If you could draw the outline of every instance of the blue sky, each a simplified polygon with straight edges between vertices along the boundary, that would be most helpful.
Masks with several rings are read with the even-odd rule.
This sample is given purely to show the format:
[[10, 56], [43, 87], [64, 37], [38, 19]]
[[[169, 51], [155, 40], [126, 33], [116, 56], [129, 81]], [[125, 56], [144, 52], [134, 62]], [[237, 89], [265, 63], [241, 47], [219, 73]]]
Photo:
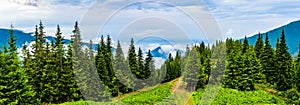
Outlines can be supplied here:
[[[33, 31], [36, 24], [38, 24], [39, 20], [43, 20], [48, 35], [52, 35], [55, 33], [56, 25], [60, 23], [64, 35], [69, 38], [75, 21], [78, 20], [82, 25], [82, 30], [85, 35], [84, 40], [98, 40], [97, 35], [102, 34], [106, 35], [109, 34], [115, 39], [121, 40], [128, 39], [129, 42], [129, 37], [133, 37], [137, 39], [145, 37], [148, 35], [160, 36], [178, 43], [187, 43], [189, 39], [198, 40], [207, 40], [211, 41], [215, 39], [225, 39], [226, 37], [241, 38], [245, 36], [245, 35], [250, 36], [259, 32], [265, 32], [296, 20], [300, 19], [300, 0], [166, 0], [147, 2], [134, 3], [134, 0], [0, 0], [0, 12], [1, 16], [0, 23], [0, 28], [8, 28], [11, 22], [15, 25], [16, 28], [29, 32]], [[220, 33], [215, 32], [218, 30], [217, 25], [220, 29]], [[177, 46], [183, 48], [187, 45]], [[198, 20], [198, 24], [194, 21], [194, 20]], [[210, 24], [215, 22], [218, 24]], [[207, 32], [203, 30], [208, 30]]]

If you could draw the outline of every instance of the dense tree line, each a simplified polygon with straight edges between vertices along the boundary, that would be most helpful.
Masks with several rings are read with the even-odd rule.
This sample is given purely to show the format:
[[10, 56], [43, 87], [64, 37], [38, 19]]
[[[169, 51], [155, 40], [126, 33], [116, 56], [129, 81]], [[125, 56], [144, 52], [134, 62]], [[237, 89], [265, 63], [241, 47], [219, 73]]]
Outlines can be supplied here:
[[[134, 41], [132, 38], [127, 60], [125, 57], [119, 41], [118, 44], [115, 55], [113, 52], [112, 41], [109, 35], [106, 39], [102, 36], [97, 48], [93, 48], [93, 43], [91, 40], [89, 48], [83, 49], [83, 44], [79, 27], [78, 22], [75, 23], [72, 38], [70, 44], [64, 38], [58, 24], [55, 38], [51, 43], [47, 42], [43, 24], [41, 21], [35, 28], [33, 44], [32, 46], [23, 45], [22, 56], [18, 56], [15, 37], [13, 27], [10, 32], [9, 46], [0, 50], [0, 79], [0, 104], [33, 104], [56, 103], [60, 103], [80, 100], [86, 98], [87, 100], [100, 101], [110, 100], [111, 96], [115, 97], [136, 90], [137, 86], [130, 86], [136, 84], [141, 84], [142, 88], [148, 86], [152, 86], [156, 84], [156, 82], [152, 82], [157, 78], [159, 74], [158, 70], [155, 70], [154, 60], [150, 51], [147, 53], [144, 59], [141, 47], [136, 55]], [[143, 80], [147, 79], [151, 75], [155, 75], [154, 78], [147, 81], [137, 81], [134, 77]], [[98, 75], [101, 79], [96, 79]], [[68, 45], [67, 48], [63, 45]], [[131, 73], [134, 75], [129, 76]], [[94, 49], [98, 49], [95, 52]]]
[[[237, 89], [241, 91], [251, 91], [256, 89], [256, 85], [260, 84], [276, 90], [283, 92], [288, 99], [299, 100], [300, 96], [299, 91], [300, 59], [300, 52], [295, 59], [292, 56], [288, 51], [288, 47], [286, 43], [285, 34], [284, 30], [282, 30], [281, 37], [277, 41], [277, 46], [272, 47], [270, 43], [268, 34], [259, 34], [255, 45], [249, 45], [247, 37], [242, 40], [236, 40], [229, 38], [224, 42], [219, 42], [215, 43], [212, 47], [203, 45], [205, 44], [200, 42], [200, 45], [195, 45], [191, 48], [187, 47], [186, 53], [182, 61], [182, 69], [184, 80], [187, 84], [186, 88], [189, 90], [204, 88], [207, 84], [208, 80], [215, 81], [219, 79], [220, 77], [224, 77], [223, 82], [223, 87], [228, 88]], [[223, 65], [222, 61], [218, 63], [218, 59], [214, 59], [212, 55], [215, 49], [226, 51], [226, 67], [225, 72], [221, 72], [225, 69], [220, 69], [219, 71], [215, 71], [215, 73], [225, 74], [218, 77], [214, 73], [213, 77], [210, 77], [211, 70]], [[225, 43], [226, 49], [222, 49], [222, 47]], [[173, 60], [170, 57], [169, 60]]]

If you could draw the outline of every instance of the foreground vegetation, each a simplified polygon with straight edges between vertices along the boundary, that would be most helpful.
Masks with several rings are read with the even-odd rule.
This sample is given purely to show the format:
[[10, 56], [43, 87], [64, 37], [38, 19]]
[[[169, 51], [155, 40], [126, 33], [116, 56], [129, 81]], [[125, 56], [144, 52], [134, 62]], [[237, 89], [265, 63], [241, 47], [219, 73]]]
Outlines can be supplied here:
[[[61, 104], [59, 105], [125, 105], [123, 104], [132, 105], [153, 105], [151, 104], [165, 105], [176, 104], [175, 100], [176, 101], [186, 101], [184, 100], [179, 100], [178, 98], [174, 99], [174, 93], [170, 91], [172, 84], [173, 86], [173, 82], [171, 82], [159, 86], [151, 90], [146, 91], [128, 95], [121, 100], [121, 102], [116, 101], [116, 100], [112, 102], [99, 102], [85, 101], [69, 102]], [[214, 100], [211, 104], [214, 105], [221, 105], [228, 104], [235, 105], [256, 104], [260, 105], [271, 104], [277, 104], [282, 105], [287, 104], [284, 99], [280, 99], [283, 97], [280, 97], [264, 90], [246, 91], [240, 91], [236, 89], [220, 88], [220, 89], [217, 96], [216, 96]], [[184, 104], [191, 105], [197, 105], [201, 103], [201, 100], [203, 95], [205, 91], [205, 89], [200, 89], [196, 92], [192, 92], [191, 102], [184, 102]]]
[[[279, 104], [281, 105], [286, 104], [284, 101], [268, 92], [264, 91], [264, 90], [246, 91], [239, 91], [235, 89], [221, 88], [214, 100], [211, 104], [214, 105], [220, 105], [229, 104], [234, 105], [253, 104], [261, 104], [259, 105], [266, 104]], [[196, 104], [200, 104], [203, 94], [206, 91], [203, 89], [201, 89], [197, 91], [199, 92], [194, 92], [193, 95], [194, 103]]]
[[127, 97], [123, 99], [122, 98], [122, 103], [123, 102], [129, 105], [144, 104], [148, 104], [146, 105], [153, 104], [160, 102], [169, 97], [172, 93], [170, 89], [173, 85], [172, 83], [166, 83], [168, 84], [163, 84], [163, 85], [149, 91], [142, 92], [138, 94]]

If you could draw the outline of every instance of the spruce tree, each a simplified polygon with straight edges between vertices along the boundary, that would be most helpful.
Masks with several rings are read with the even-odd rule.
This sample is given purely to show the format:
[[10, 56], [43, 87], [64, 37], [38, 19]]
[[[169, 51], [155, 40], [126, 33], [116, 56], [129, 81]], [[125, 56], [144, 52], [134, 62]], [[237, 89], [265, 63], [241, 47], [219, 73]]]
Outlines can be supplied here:
[[62, 89], [58, 86], [60, 85], [59, 82], [60, 81], [58, 77], [59, 73], [56, 69], [55, 62], [54, 52], [52, 51], [51, 50], [50, 45], [47, 41], [46, 46], [44, 50], [46, 52], [44, 53], [45, 59], [43, 72], [42, 77], [40, 82], [43, 82], [44, 84], [42, 92], [43, 96], [43, 102], [48, 103], [57, 103], [59, 99], [59, 96], [56, 94], [60, 94], [59, 89]]
[[174, 68], [176, 69], [175, 72], [176, 70], [175, 74], [176, 78], [181, 76], [181, 67], [182, 69], [181, 64], [181, 55], [179, 51], [176, 52], [175, 63], [175, 67]]
[[115, 96], [117, 93], [117, 91], [113, 83], [111, 83], [113, 80], [114, 77], [115, 79], [115, 75], [112, 65], [113, 59], [112, 48], [111, 43], [111, 39], [109, 35], [108, 34], [106, 43], [105, 48], [106, 48], [105, 51], [106, 51], [104, 55], [105, 55], [106, 69], [108, 71], [108, 75], [110, 83], [109, 85], [110, 85], [110, 88], [114, 89], [111, 91]]
[[66, 55], [66, 61], [64, 63], [64, 72], [67, 72], [64, 75], [65, 79], [66, 77], [65, 82], [67, 83], [65, 83], [67, 91], [67, 96], [65, 97], [67, 101], [77, 101], [81, 99], [82, 97], [82, 96], [79, 89], [77, 85], [76, 79], [74, 77], [73, 60], [73, 50], [71, 42], [68, 46], [68, 49]]
[[242, 53], [245, 54], [249, 48], [249, 45], [247, 37], [245, 36], [242, 50]]
[[296, 71], [295, 78], [295, 84], [299, 92], [300, 90], [300, 61], [299, 63], [300, 59], [300, 43], [299, 46], [298, 56], [296, 60], [296, 65], [295, 70], [296, 68], [295, 73]]
[[264, 75], [266, 82], [272, 85], [274, 85], [274, 81], [276, 77], [276, 70], [275, 66], [276, 67], [274, 62], [275, 60], [274, 51], [270, 43], [269, 39], [268, 34], [266, 34], [265, 45], [264, 49], [262, 53], [262, 58], [261, 62], [262, 68], [262, 72]]
[[134, 41], [132, 37], [131, 42], [128, 53], [128, 60], [127, 58], [129, 66], [132, 73], [137, 77], [139, 74], [138, 69], [137, 56], [135, 50]]
[[199, 62], [199, 58], [198, 60], [199, 55], [198, 55], [195, 47], [194, 46], [188, 55], [186, 63], [185, 68], [183, 81], [187, 83], [187, 87], [186, 88], [191, 91], [194, 91], [196, 88], [199, 77], [199, 71], [200, 67]]
[[258, 38], [255, 45], [255, 50], [256, 56], [260, 61], [262, 58], [262, 56], [264, 48], [264, 44], [262, 34], [259, 33], [258, 36]]
[[35, 37], [33, 47], [32, 45], [33, 51], [32, 49], [33, 56], [32, 63], [33, 63], [31, 67], [31, 71], [28, 76], [29, 76], [30, 79], [29, 82], [33, 87], [33, 89], [36, 93], [36, 96], [34, 97], [37, 101], [38, 103], [42, 102], [46, 102], [44, 101], [47, 100], [48, 97], [44, 97], [43, 91], [46, 83], [41, 81], [46, 79], [44, 78], [43, 77], [43, 73], [45, 69], [45, 62], [46, 64], [44, 46], [45, 41], [44, 36], [45, 38], [44, 31], [44, 27], [42, 21], [40, 21], [40, 23], [37, 27], [36, 25], [34, 36]]
[[138, 71], [137, 73], [137, 75], [138, 73], [137, 78], [142, 79], [146, 79], [146, 71], [144, 70], [144, 66], [143, 53], [140, 47], [139, 47], [138, 51], [137, 60], [138, 69], [136, 70]]
[[1, 78], [0, 82], [1, 86], [0, 91], [0, 103], [3, 104], [33, 104], [33, 96], [36, 94], [30, 89], [32, 88], [28, 83], [28, 79], [26, 75], [24, 70], [21, 70], [20, 62], [18, 56], [16, 44], [16, 39], [13, 32], [13, 26], [11, 26], [11, 28], [9, 32], [10, 36], [9, 43], [8, 41], [9, 47], [8, 51], [5, 46], [4, 48], [4, 52], [0, 55], [1, 60], [0, 63], [1, 66], [0, 71], [1, 71], [0, 78]]
[[[56, 97], [59, 97], [59, 101], [61, 102], [65, 102], [69, 100], [68, 98], [64, 98], [66, 97], [70, 97], [68, 96], [69, 88], [71, 88], [67, 85], [68, 83], [68, 81], [65, 81], [69, 79], [68, 74], [68, 73], [65, 69], [64, 65], [66, 60], [65, 55], [65, 51], [63, 45], [64, 45], [62, 33], [59, 25], [58, 25], [55, 39], [55, 43], [54, 45], [52, 41], [52, 53], [55, 53], [52, 55], [55, 65], [54, 63], [56, 70], [54, 70], [58, 73], [57, 76], [57, 87], [59, 91], [59, 95]], [[64, 84], [66, 85], [63, 85]]]
[[[90, 81], [92, 77], [91, 78], [90, 73], [88, 69], [88, 60], [85, 55], [84, 51], [82, 50], [81, 33], [80, 31], [78, 22], [76, 20], [74, 27], [72, 38], [72, 45], [73, 49], [72, 54], [72, 61], [73, 67], [72, 65], [74, 72], [74, 76], [76, 80], [78, 88], [79, 88], [82, 95], [84, 95], [87, 100], [94, 100], [94, 97], [91, 95], [95, 93], [97, 92], [93, 92], [89, 91], [92, 90], [91, 87], [93, 85], [89, 84], [92, 82]], [[85, 88], [88, 87], [90, 88]]]
[[285, 34], [284, 30], [282, 30], [281, 36], [276, 49], [276, 59], [277, 63], [276, 66], [278, 71], [277, 72], [276, 84], [276, 88], [281, 91], [285, 91], [292, 88], [293, 80], [293, 70], [292, 59], [291, 55], [288, 51], [288, 47], [286, 43]]
[[118, 77], [119, 78], [121, 82], [120, 84], [120, 82], [115, 86], [118, 86], [118, 96], [120, 99], [121, 92], [125, 93], [129, 91], [129, 89], [125, 86], [124, 85], [125, 84], [121, 84], [122, 83], [125, 83], [126, 85], [130, 85], [131, 84], [130, 81], [131, 81], [129, 75], [131, 72], [130, 73], [128, 65], [125, 61], [125, 58], [122, 50], [120, 42], [118, 41], [117, 47], [114, 59], [114, 67], [116, 75], [116, 77]]
[[168, 58], [165, 62], [166, 75], [164, 81], [165, 82], [172, 81], [170, 80], [174, 79], [174, 77], [173, 79], [174, 71], [171, 66], [171, 62], [173, 62], [173, 57], [171, 53], [170, 52]]
[[106, 46], [104, 41], [104, 37], [102, 35], [101, 37], [101, 41], [98, 45], [98, 49], [96, 59], [96, 66], [98, 74], [102, 82], [106, 85], [107, 85], [109, 81], [108, 72], [106, 69], [106, 64], [105, 59], [106, 49], [105, 45]]
[[[109, 90], [110, 89], [109, 84], [113, 81], [110, 81], [109, 73], [106, 68], [107, 66], [105, 59], [106, 60], [105, 54], [106, 56], [106, 45], [104, 41], [104, 37], [102, 35], [101, 37], [101, 41], [98, 45], [95, 63], [96, 63], [96, 69], [99, 76], [103, 85], [104, 85], [104, 88], [101, 90], [107, 89], [105, 90]], [[105, 95], [107, 95], [104, 90], [101, 94], [103, 99], [105, 100], [109, 98]]]
[[152, 75], [150, 74], [154, 72], [155, 68], [154, 61], [152, 57], [153, 57], [150, 50], [148, 50], [147, 56], [145, 60], [144, 69], [146, 77], [147, 78], [148, 78], [151, 80], [146, 82], [150, 84], [147, 84], [151, 86], [154, 85], [156, 83], [154, 78], [149, 78], [150, 75]]
[[239, 80], [241, 76], [241, 72], [243, 69], [243, 56], [242, 51], [237, 48], [236, 46], [240, 46], [240, 42], [236, 42], [232, 40], [234, 39], [227, 39], [226, 44], [226, 54], [227, 52], [226, 59], [227, 59], [226, 68], [224, 76], [223, 85], [227, 88], [238, 89], [239, 84]]

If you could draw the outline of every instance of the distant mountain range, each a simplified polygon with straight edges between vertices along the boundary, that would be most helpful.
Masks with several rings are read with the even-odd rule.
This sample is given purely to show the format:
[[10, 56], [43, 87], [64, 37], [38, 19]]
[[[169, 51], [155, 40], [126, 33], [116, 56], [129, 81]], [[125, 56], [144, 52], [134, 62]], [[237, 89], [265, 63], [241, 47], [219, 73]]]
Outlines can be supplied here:
[[[167, 59], [170, 52], [173, 56], [175, 56], [176, 52], [178, 51], [183, 54], [184, 51], [177, 49], [173, 48], [172, 46], [166, 45], [162, 45], [160, 46], [156, 46], [158, 47], [150, 51], [152, 52], [153, 57]], [[27, 33], [20, 30], [14, 30], [14, 36], [16, 36], [17, 40], [17, 46], [18, 48], [22, 48], [23, 44], [25, 44], [29, 45], [34, 39], [33, 33]], [[8, 46], [8, 41], [10, 37], [9, 36], [9, 29], [0, 29], [0, 49], [4, 48], [2, 47], [4, 46]], [[45, 37], [46, 41], [50, 43], [52, 41], [56, 42], [55, 41], [55, 37], [49, 36]], [[65, 44], [69, 44], [70, 42], [70, 40], [69, 39], [65, 39], [64, 42]], [[93, 47], [96, 51], [97, 49], [97, 44], [93, 44]], [[88, 47], [89, 45], [89, 43], [83, 43], [83, 46]], [[113, 53], [115, 50], [115, 48], [113, 48]], [[147, 52], [144, 52], [145, 56]]]
[[[286, 25], [280, 27], [267, 32], [269, 35], [269, 37], [272, 47], [276, 48], [276, 42], [278, 38], [280, 38], [281, 33], [282, 29], [284, 29], [286, 34], [287, 44], [289, 48], [289, 52], [294, 56], [298, 53], [298, 45], [300, 42], [300, 19], [299, 21], [295, 21]], [[152, 52], [153, 57], [167, 59], [170, 52], [173, 56], [175, 56], [177, 51], [178, 51], [182, 54], [184, 54], [184, 51], [175, 48], [171, 46], [165, 45], [161, 45], [156, 48], [150, 51]], [[14, 34], [18, 40], [17, 41], [17, 47], [21, 49], [24, 43], [29, 44], [34, 38], [33, 33], [28, 33], [18, 30], [14, 30]], [[8, 46], [9, 33], [9, 29], [0, 29], [0, 50], [4, 45]], [[254, 45], [258, 37], [258, 34], [248, 38], [250, 44]], [[55, 41], [53, 36], [47, 36], [46, 39], [47, 42]], [[70, 43], [70, 39], [66, 39], [63, 41], [67, 44]], [[96, 51], [97, 48], [97, 44], [92, 45]], [[89, 43], [83, 43], [84, 46], [89, 46]], [[266, 33], [261, 33], [263, 34], [263, 38], [265, 39]], [[113, 48], [113, 51], [115, 51], [115, 48]], [[145, 55], [148, 52], [144, 52]], [[240, 39], [243, 40], [245, 39]]]
[[[21, 47], [25, 44], [29, 45], [34, 39], [33, 33], [27, 33], [20, 30], [14, 30], [14, 35], [17, 39], [17, 47], [19, 48], [23, 48]], [[2, 47], [4, 46], [8, 46], [8, 42], [10, 37], [9, 32], [11, 30], [7, 29], [0, 29], [0, 49], [4, 48]], [[51, 43], [51, 41], [54, 41], [55, 43], [55, 37], [51, 36], [47, 36], [45, 37], [46, 41], [47, 42]], [[72, 41], [68, 39], [64, 39], [63, 42], [66, 44], [68, 44]], [[97, 49], [97, 44], [93, 44], [93, 48], [96, 49]], [[83, 46], [89, 46], [89, 43], [83, 43]], [[114, 48], [113, 50], [115, 50]]]
[[[276, 47], [276, 43], [278, 38], [280, 38], [282, 30], [284, 29], [285, 31], [286, 38], [287, 44], [289, 48], [289, 51], [294, 57], [297, 53], [298, 55], [298, 46], [300, 42], [300, 19], [299, 21], [295, 21], [288, 24], [272, 30], [265, 33], [261, 33], [263, 34], [263, 38], [265, 41], [266, 33], [268, 33], [269, 39], [272, 46], [274, 48]], [[255, 45], [253, 44], [255, 44], [258, 37], [258, 34], [248, 38], [249, 44]], [[242, 39], [240, 40], [245, 40], [243, 39]]]

